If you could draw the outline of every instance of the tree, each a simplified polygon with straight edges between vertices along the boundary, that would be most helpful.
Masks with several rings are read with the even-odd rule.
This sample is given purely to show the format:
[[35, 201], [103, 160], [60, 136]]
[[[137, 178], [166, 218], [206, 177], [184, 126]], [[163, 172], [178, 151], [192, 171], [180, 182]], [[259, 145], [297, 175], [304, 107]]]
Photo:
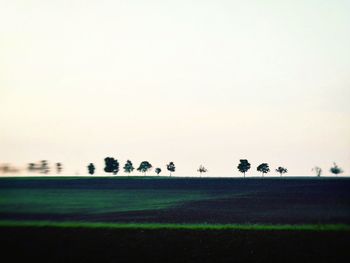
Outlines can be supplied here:
[[37, 168], [35, 163], [29, 163], [28, 166], [28, 168], [27, 168], [29, 172], [32, 172], [37, 170], [39, 168]]
[[158, 176], [159, 176], [159, 175], [161, 172], [161, 168], [156, 168], [155, 171]]
[[48, 162], [46, 160], [42, 160], [41, 163], [40, 171], [45, 174], [49, 173], [50, 167], [49, 169]]
[[146, 174], [146, 172], [152, 168], [152, 165], [147, 161], [143, 161], [143, 163], [142, 161], [137, 169], [139, 171], [144, 173], [145, 176]]
[[333, 167], [330, 168], [330, 172], [336, 175], [341, 174], [339, 173], [343, 173], [343, 170], [339, 167], [338, 167], [336, 163], [333, 163]]
[[123, 168], [125, 173], [126, 173], [130, 174], [134, 169], [132, 162], [129, 160], [127, 160], [127, 161]]
[[264, 174], [268, 173], [269, 171], [270, 173], [269, 165], [267, 163], [263, 163], [261, 164], [257, 167], [257, 171], [261, 172], [262, 173], [262, 177], [264, 177]]
[[12, 164], [1, 164], [0, 167], [0, 173], [18, 173], [20, 170], [17, 168], [10, 165]]
[[93, 175], [95, 171], [95, 167], [93, 163], [91, 163], [87, 166], [88, 170], [88, 173], [92, 175]]
[[56, 170], [58, 174], [60, 174], [62, 170], [62, 164], [58, 162], [57, 164], [56, 162]]
[[244, 174], [244, 179], [245, 177], [245, 173], [249, 170], [251, 166], [249, 162], [247, 162], [249, 161], [245, 159], [241, 159], [239, 165], [237, 167], [240, 172]]
[[171, 174], [173, 171], [174, 173], [176, 168], [173, 162], [169, 162], [171, 163], [167, 164], [167, 170], [170, 171], [170, 177], [171, 175]]
[[119, 164], [118, 160], [111, 157], [107, 157], [103, 160], [105, 161], [105, 166], [104, 171], [108, 173], [113, 173], [115, 176], [119, 171]]
[[282, 167], [278, 167], [276, 170], [276, 173], [277, 171], [280, 175], [281, 176], [285, 173], [289, 172], [288, 171], [286, 168]]
[[11, 165], [9, 164], [4, 164], [0, 165], [0, 172], [5, 173], [11, 173], [12, 171]]
[[320, 177], [322, 173], [322, 169], [320, 167], [316, 166], [313, 168], [312, 167], [312, 171], [316, 171], [315, 172], [318, 177]]
[[204, 173], [208, 171], [203, 165], [200, 165], [197, 171], [200, 172], [200, 178], [202, 175], [202, 173]]

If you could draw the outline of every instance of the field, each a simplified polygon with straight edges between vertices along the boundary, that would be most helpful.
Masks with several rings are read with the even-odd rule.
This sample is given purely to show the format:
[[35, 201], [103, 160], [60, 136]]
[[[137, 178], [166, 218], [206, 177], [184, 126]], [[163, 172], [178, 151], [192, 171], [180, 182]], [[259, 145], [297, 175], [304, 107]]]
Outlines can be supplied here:
[[350, 240], [350, 180], [337, 178], [250, 178], [245, 179], [209, 178], [115, 177], [27, 177], [23, 178], [0, 178], [0, 244], [4, 251], [19, 250], [17, 257], [30, 258], [51, 262], [101, 261], [108, 262], [127, 262], [139, 255], [145, 260], [168, 262], [229, 262], [256, 261], [254, 262], [317, 260], [321, 262], [338, 262], [342, 256], [350, 256], [346, 245]]

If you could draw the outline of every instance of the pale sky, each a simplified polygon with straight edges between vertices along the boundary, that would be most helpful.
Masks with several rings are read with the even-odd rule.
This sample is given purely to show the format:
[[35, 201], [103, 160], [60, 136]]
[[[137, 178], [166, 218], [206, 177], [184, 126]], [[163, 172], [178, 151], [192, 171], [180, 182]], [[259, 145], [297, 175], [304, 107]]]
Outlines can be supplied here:
[[166, 170], [165, 163], [174, 160], [178, 175], [197, 176], [196, 170], [201, 163], [209, 170], [208, 176], [238, 176], [238, 159], [247, 158], [253, 166], [248, 175], [257, 174], [256, 165], [267, 161], [273, 170], [280, 165], [288, 168], [290, 175], [311, 175], [311, 168], [318, 164], [329, 175], [328, 169], [334, 161], [350, 175], [350, 0], [226, 0], [127, 1], [105, 0], [86, 1], [66, 0], [0, 0], [0, 163], [11, 163], [19, 167], [25, 167], [27, 163], [45, 159], [54, 162], [63, 162], [65, 174], [86, 174], [86, 165], [90, 162], [96, 163], [97, 173], [102, 174], [104, 156], [116, 157], [123, 165], [128, 158], [137, 165], [144, 160], [150, 161], [153, 166]]

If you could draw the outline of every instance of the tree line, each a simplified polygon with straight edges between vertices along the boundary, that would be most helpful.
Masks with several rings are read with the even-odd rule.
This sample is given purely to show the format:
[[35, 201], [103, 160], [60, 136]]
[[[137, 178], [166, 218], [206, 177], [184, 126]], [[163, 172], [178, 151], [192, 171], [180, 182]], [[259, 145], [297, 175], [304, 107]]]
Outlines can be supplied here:
[[[106, 157], [104, 160], [105, 165], [104, 170], [107, 173], [113, 173], [114, 175], [118, 174], [120, 168], [118, 167], [120, 166], [118, 160], [112, 157]], [[152, 166], [150, 162], [146, 161], [142, 161], [136, 170], [146, 175], [147, 172], [151, 170], [153, 166]], [[124, 172], [128, 174], [132, 173], [135, 169], [132, 162], [128, 159], [123, 167]], [[176, 168], [174, 162], [169, 162], [166, 166], [168, 171], [170, 172], [170, 177], [174, 171], [175, 172]], [[87, 166], [88, 172], [89, 174], [93, 175], [95, 172], [95, 164], [91, 163]], [[162, 171], [162, 169], [158, 167], [155, 168], [155, 172], [158, 176]]]
[[[104, 158], [105, 164], [104, 172], [111, 173], [115, 175], [119, 172], [119, 161], [111, 157]], [[245, 174], [250, 170], [251, 166], [248, 160], [244, 159], [240, 159], [237, 168], [239, 172], [243, 173], [243, 177], [245, 178]], [[144, 175], [151, 170], [152, 166], [148, 161], [142, 161], [137, 169], [137, 171], [144, 173]], [[257, 166], [257, 171], [262, 173], [262, 177], [271, 171], [270, 170], [268, 163], [262, 163]], [[133, 163], [129, 160], [127, 160], [123, 168], [124, 172], [129, 174], [135, 170]], [[330, 168], [330, 172], [337, 175], [344, 171], [335, 164], [334, 162], [333, 167]], [[287, 168], [280, 166], [274, 170], [281, 176], [288, 172]], [[95, 166], [92, 162], [87, 166], [89, 174], [93, 175], [95, 171]], [[201, 164], [197, 170], [200, 174], [200, 178], [201, 176], [209, 170], [202, 165]], [[173, 162], [166, 165], [168, 171], [170, 171], [170, 177], [172, 172], [175, 172], [175, 166]], [[321, 176], [322, 168], [316, 167], [311, 170], [316, 170], [317, 176]], [[161, 168], [157, 167], [154, 172], [158, 175], [162, 172]]]
[[[38, 163], [29, 163], [27, 168], [29, 172], [39, 172], [43, 174], [47, 174], [50, 172], [50, 168], [49, 164], [47, 160], [43, 160]], [[59, 174], [61, 173], [63, 168], [62, 163], [58, 162], [54, 164], [56, 171], [57, 174]]]
[[[38, 172], [44, 174], [49, 174], [52, 168], [59, 174], [63, 171], [63, 166], [61, 162], [56, 162], [53, 167], [49, 165], [48, 160], [43, 160], [36, 163], [29, 163], [26, 169], [30, 172]], [[135, 169], [145, 175], [150, 171], [151, 171], [153, 167], [150, 162], [146, 161], [142, 161], [136, 169], [131, 161], [128, 159], [122, 168], [126, 174], [131, 174]], [[106, 157], [104, 160], [104, 170], [106, 173], [110, 173], [116, 176], [120, 170], [120, 165], [118, 160], [112, 157]], [[247, 172], [251, 169], [251, 165], [247, 159], [240, 159], [237, 167], [238, 171], [242, 173], [244, 178]], [[262, 177], [271, 172], [270, 168], [268, 163], [261, 163], [255, 169], [262, 174]], [[19, 172], [19, 169], [12, 167], [8, 164], [2, 164], [0, 167], [0, 173], [14, 173]], [[333, 174], [337, 175], [343, 173], [343, 170], [335, 163], [333, 163], [333, 166], [328, 170]], [[175, 172], [176, 168], [174, 162], [169, 162], [166, 166], [170, 176]], [[87, 167], [87, 170], [90, 175], [96, 174], [95, 173], [96, 168], [94, 163], [90, 163]], [[280, 166], [274, 170], [281, 176], [288, 172], [287, 168]], [[311, 169], [318, 177], [322, 176], [323, 169], [317, 166]], [[208, 172], [207, 168], [202, 165], [201, 164], [197, 170], [200, 174], [200, 177], [207, 172]], [[162, 170], [160, 167], [156, 167], [154, 171], [157, 175], [161, 174]]]

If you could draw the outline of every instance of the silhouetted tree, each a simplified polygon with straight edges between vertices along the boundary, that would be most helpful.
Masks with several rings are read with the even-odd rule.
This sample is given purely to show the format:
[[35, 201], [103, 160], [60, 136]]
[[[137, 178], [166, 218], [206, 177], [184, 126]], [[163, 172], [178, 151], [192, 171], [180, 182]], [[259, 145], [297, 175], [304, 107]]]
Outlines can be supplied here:
[[333, 165], [334, 166], [330, 168], [330, 172], [336, 175], [341, 174], [339, 173], [343, 173], [343, 171], [340, 167], [339, 168], [335, 162]]
[[88, 170], [88, 173], [92, 175], [93, 175], [95, 171], [95, 167], [93, 163], [91, 163], [87, 166]]
[[313, 168], [312, 167], [312, 171], [316, 171], [315, 172], [318, 177], [320, 177], [322, 173], [322, 169], [320, 167], [316, 166]]
[[288, 171], [286, 168], [282, 167], [278, 167], [276, 170], [276, 173], [277, 171], [280, 175], [281, 176], [285, 173], [289, 172]]
[[32, 172], [37, 170], [36, 164], [34, 163], [29, 163], [27, 168], [29, 172]]
[[10, 164], [1, 164], [0, 167], [0, 173], [18, 173], [20, 170], [18, 168], [14, 167]]
[[158, 176], [159, 176], [159, 175], [161, 172], [161, 168], [156, 168], [155, 171]]
[[249, 161], [245, 159], [241, 159], [239, 165], [237, 167], [240, 172], [244, 174], [244, 179], [245, 177], [245, 173], [249, 170], [251, 166], [249, 162], [247, 162]]
[[262, 177], [264, 177], [264, 174], [268, 173], [269, 171], [270, 173], [269, 165], [267, 163], [263, 163], [261, 164], [257, 167], [257, 171], [261, 172], [262, 173]]
[[46, 160], [42, 160], [41, 162], [41, 166], [40, 169], [41, 173], [48, 174], [50, 169], [48, 165], [48, 162]]
[[4, 164], [0, 166], [0, 171], [3, 173], [10, 173], [11, 172], [11, 168], [9, 164]]
[[113, 173], [115, 176], [119, 171], [119, 164], [118, 160], [111, 157], [107, 157], [103, 160], [105, 161], [105, 166], [104, 171], [108, 173]]
[[58, 174], [60, 174], [62, 170], [62, 164], [58, 162], [57, 164], [56, 162], [56, 170]]
[[171, 175], [171, 174], [173, 171], [174, 173], [176, 168], [173, 162], [169, 162], [171, 163], [167, 164], [167, 170], [170, 171], [170, 177]]
[[146, 174], [146, 172], [152, 168], [152, 165], [147, 161], [143, 161], [143, 163], [142, 161], [137, 169], [139, 171], [144, 173], [145, 176]]
[[126, 173], [130, 174], [134, 169], [132, 162], [129, 160], [127, 160], [126, 163], [123, 168], [125, 173]]
[[202, 173], [204, 173], [208, 171], [203, 165], [200, 165], [197, 171], [200, 172], [200, 178], [202, 175]]

